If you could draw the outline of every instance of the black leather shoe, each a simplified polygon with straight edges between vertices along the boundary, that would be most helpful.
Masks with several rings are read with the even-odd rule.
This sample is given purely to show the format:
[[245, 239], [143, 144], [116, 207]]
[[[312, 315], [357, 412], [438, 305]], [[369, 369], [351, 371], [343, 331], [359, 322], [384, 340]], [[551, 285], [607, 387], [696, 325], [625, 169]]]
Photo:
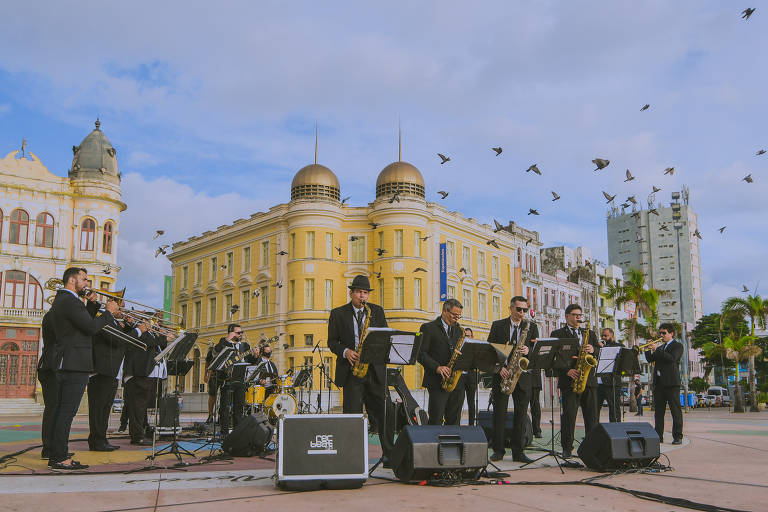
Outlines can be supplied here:
[[381, 467], [383, 468], [390, 469], [391, 467], [390, 461], [388, 457], [386, 456], [382, 456], [380, 460], [381, 460]]
[[146, 446], [150, 446], [152, 445], [152, 441], [148, 439], [141, 439], [139, 440], [131, 440], [130, 444], [133, 445]]
[[106, 452], [110, 452], [115, 450], [115, 448], [110, 445], [106, 445], [89, 447], [89, 451]]
[[674, 445], [681, 445], [682, 443], [682, 439], [674, 439], [671, 444]]
[[536, 432], [538, 433], [534, 433], [534, 437], [537, 438], [542, 438], [543, 436], [541, 432]]
[[89, 468], [89, 465], [82, 464], [75, 460], [70, 460], [70, 463], [60, 462], [54, 463], [49, 467], [54, 470], [80, 470]]
[[564, 449], [562, 453], [562, 457], [565, 459], [570, 458], [572, 457], [572, 453], [571, 450], [566, 450]]
[[117, 432], [121, 433], [126, 431], [127, 429], [127, 425], [128, 424], [124, 425], [121, 424], [117, 430]]
[[490, 455], [489, 460], [494, 462], [503, 460], [504, 454], [504, 452], [493, 452], [491, 456]]
[[120, 449], [120, 447], [121, 446], [108, 443], [107, 446], [111, 448], [113, 451], [116, 450]]
[[529, 463], [534, 462], [534, 460], [530, 458], [524, 453], [520, 453], [518, 454], [513, 454], [513, 461], [518, 462]]

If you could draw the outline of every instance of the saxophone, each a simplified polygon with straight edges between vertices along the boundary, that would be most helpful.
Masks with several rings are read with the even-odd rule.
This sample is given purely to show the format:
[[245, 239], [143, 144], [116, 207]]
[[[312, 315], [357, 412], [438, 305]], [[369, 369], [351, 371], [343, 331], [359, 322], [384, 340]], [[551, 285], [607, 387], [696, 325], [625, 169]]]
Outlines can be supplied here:
[[366, 313], [366, 317], [360, 333], [359, 334], [359, 341], [357, 351], [360, 358], [357, 363], [353, 364], [352, 372], [354, 376], [362, 379], [365, 377], [368, 371], [369, 364], [359, 362], [362, 358], [364, 347], [364, 343], [370, 323], [371, 315], [371, 311], [367, 303], [362, 303]]
[[592, 355], [587, 353], [586, 347], [589, 343], [590, 331], [590, 322], [587, 321], [580, 350], [577, 358], [576, 369], [579, 373], [578, 377], [572, 381], [572, 391], [579, 394], [583, 393], [586, 387], [589, 372], [597, 365], [597, 360]]
[[527, 321], [522, 329], [517, 342], [508, 360], [506, 368], [511, 375], [506, 379], [502, 379], [500, 385], [500, 389], [502, 393], [509, 395], [513, 392], [522, 373], [528, 369], [528, 359], [522, 356], [521, 350], [526, 341], [531, 321]]
[[455, 325], [460, 329], [460, 337], [457, 342], [450, 359], [447, 365], [451, 372], [450, 376], [442, 381], [442, 389], [448, 392], [452, 392], [455, 388], [462, 374], [462, 370], [453, 370], [456, 360], [461, 353], [461, 349], [463, 345], [465, 337], [464, 329], [460, 327], [458, 323]]

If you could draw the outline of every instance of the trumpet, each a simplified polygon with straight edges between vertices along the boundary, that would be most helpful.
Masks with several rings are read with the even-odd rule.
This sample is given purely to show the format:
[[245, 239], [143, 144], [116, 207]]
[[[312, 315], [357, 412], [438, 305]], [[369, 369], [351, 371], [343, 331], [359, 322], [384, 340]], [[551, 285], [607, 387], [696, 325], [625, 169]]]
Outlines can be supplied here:
[[642, 351], [647, 347], [657, 344], [663, 340], [663, 337], [659, 337], [659, 338], [643, 344], [634, 346], [633, 349], [637, 351], [638, 352]]

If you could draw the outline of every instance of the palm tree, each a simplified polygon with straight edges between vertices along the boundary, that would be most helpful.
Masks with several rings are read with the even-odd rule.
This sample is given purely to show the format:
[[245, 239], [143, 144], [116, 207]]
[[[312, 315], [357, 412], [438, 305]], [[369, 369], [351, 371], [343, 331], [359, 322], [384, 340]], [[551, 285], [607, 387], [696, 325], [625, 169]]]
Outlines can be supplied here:
[[740, 385], [739, 362], [748, 359], [753, 361], [756, 356], [760, 355], [761, 349], [754, 343], [757, 337], [749, 335], [745, 335], [740, 337], [725, 336], [722, 343], [707, 342], [701, 347], [708, 358], [714, 358], [723, 355], [736, 362], [736, 381], [734, 403], [734, 412], [745, 412]]
[[[756, 339], [755, 334], [755, 330], [758, 325], [762, 328], [765, 328], [768, 311], [768, 300], [764, 300], [758, 295], [750, 295], [745, 298], [737, 297], [731, 297], [725, 300], [722, 305], [722, 310], [724, 314], [731, 313], [739, 314], [742, 318], [749, 317], [751, 329], [750, 336], [753, 344]], [[759, 348], [757, 353], [748, 356], [749, 366], [748, 378], [750, 391], [750, 411], [756, 412], [759, 411], [756, 389], [755, 376], [755, 357], [760, 353]]]

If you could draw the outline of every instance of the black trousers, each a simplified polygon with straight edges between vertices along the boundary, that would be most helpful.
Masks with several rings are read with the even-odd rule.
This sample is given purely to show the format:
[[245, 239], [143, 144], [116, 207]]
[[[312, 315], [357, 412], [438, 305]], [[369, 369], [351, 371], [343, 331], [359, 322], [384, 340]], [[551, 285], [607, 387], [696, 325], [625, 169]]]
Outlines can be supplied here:
[[542, 388], [540, 387], [533, 387], [531, 393], [530, 406], [533, 435], [541, 434], [541, 409], [540, 396]]
[[643, 416], [643, 411], [642, 396], [636, 396], [634, 399], [636, 403], [637, 409], [637, 415]]
[[243, 416], [246, 389], [244, 385], [240, 382], [227, 381], [220, 389], [219, 421], [222, 431], [228, 430], [232, 425], [232, 428], [236, 427]]
[[373, 375], [373, 371], [369, 368], [367, 375], [361, 379], [350, 374], [342, 387], [343, 403], [343, 414], [358, 414], [363, 412], [363, 404], [368, 415], [374, 423], [379, 434], [383, 455], [388, 457], [394, 444], [394, 434], [391, 421], [385, 422], [385, 390], [383, 384], [377, 382]]
[[38, 370], [38, 380], [40, 381], [44, 403], [44, 409], [41, 426], [42, 448], [42, 452], [43, 456], [49, 456], [52, 444], [57, 395], [56, 372], [53, 370]]
[[654, 386], [654, 400], [655, 410], [654, 414], [655, 420], [655, 429], [660, 439], [663, 439], [666, 408], [668, 404], [673, 421], [673, 429], [672, 427], [673, 440], [683, 439], [683, 423], [682, 410], [680, 404], [680, 390], [679, 386]]
[[105, 447], [108, 443], [106, 437], [110, 414], [117, 388], [117, 378], [106, 375], [97, 374], [90, 377], [87, 386], [89, 410], [89, 432], [88, 443], [90, 448], [100, 448]]
[[608, 404], [609, 422], [621, 422], [620, 401], [620, 385], [615, 386], [609, 385], [599, 385], [597, 389], [598, 415], [598, 419], [604, 402], [604, 401]]
[[581, 407], [585, 428], [585, 432], [589, 432], [592, 427], [598, 423], [597, 389], [594, 387], [587, 387], [581, 395], [573, 392], [570, 387], [566, 388], [561, 388], [562, 404], [561, 427], [561, 446], [564, 451], [572, 451], [573, 446], [576, 418], [579, 407]]
[[130, 436], [132, 441], [139, 441], [144, 438], [145, 430], [145, 423], [147, 410], [156, 394], [155, 388], [157, 384], [158, 379], [154, 378], [134, 376], [126, 382], [125, 387], [126, 394], [125, 405], [128, 409], [129, 430]]
[[[477, 420], [477, 414], [475, 400], [477, 389], [476, 380], [473, 379], [474, 376], [470, 374], [466, 374], [463, 376], [465, 393], [468, 407], [468, 425], [475, 425]], [[476, 372], [476, 370], [471, 370], [471, 372]]]
[[68, 444], [72, 421], [78, 409], [87, 385], [89, 374], [85, 372], [79, 372], [59, 370], [56, 373], [56, 384], [57, 388], [56, 405], [52, 444], [49, 454], [49, 460], [54, 463], [67, 460]]
[[429, 421], [429, 425], [459, 425], [464, 401], [465, 391], [464, 387], [466, 375], [462, 375], [453, 391], [449, 392], [443, 390], [441, 386], [435, 387], [429, 387], [428, 411]]
[[[492, 448], [495, 453], [505, 453], [504, 439], [507, 413], [510, 395], [501, 392], [500, 379], [494, 378], [492, 387], [493, 403], [493, 431]], [[522, 454], [526, 446], [523, 439], [524, 423], [531, 397], [531, 391], [518, 385], [512, 393], [512, 397], [514, 410], [511, 446], [513, 454]]]

